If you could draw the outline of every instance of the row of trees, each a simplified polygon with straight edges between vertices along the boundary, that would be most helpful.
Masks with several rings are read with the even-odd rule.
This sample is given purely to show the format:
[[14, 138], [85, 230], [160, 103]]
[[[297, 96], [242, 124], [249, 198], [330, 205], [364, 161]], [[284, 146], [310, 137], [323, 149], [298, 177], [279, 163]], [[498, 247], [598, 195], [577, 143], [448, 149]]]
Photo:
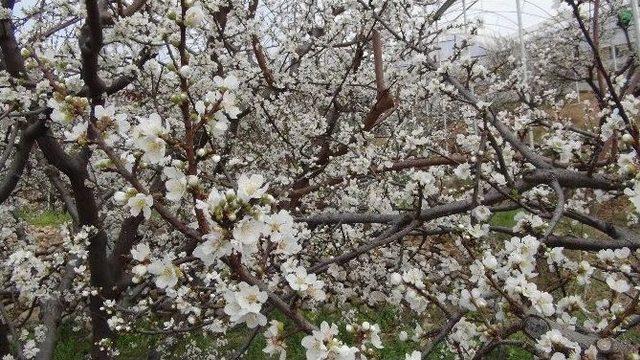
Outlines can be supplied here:
[[[605, 24], [612, 23], [623, 5], [621, 1], [566, 0], [558, 8], [565, 20], [553, 35], [530, 43], [529, 83], [523, 83], [518, 58], [498, 55], [488, 62], [468, 57], [466, 39], [457, 44], [451, 58], [436, 58], [440, 36], [460, 25], [437, 21], [460, 6], [457, 1], [385, 0], [312, 1], [252, 0], [151, 1], [133, 0], [36, 1], [17, 10], [14, 0], [2, 0], [1, 25], [0, 119], [7, 134], [1, 158], [2, 254], [0, 305], [0, 353], [7, 359], [51, 359], [62, 320], [90, 329], [93, 359], [117, 358], [116, 338], [127, 333], [173, 338], [197, 330], [218, 337], [239, 328], [250, 328], [245, 346], [223, 355], [218, 348], [200, 356], [241, 357], [258, 333], [264, 334], [267, 354], [286, 358], [286, 338], [301, 331], [307, 359], [373, 359], [395, 330], [368, 323], [338, 326], [322, 319], [310, 322], [308, 315], [331, 305], [338, 309], [393, 306], [410, 317], [415, 348], [406, 359], [427, 358], [439, 345], [460, 358], [481, 358], [504, 346], [514, 346], [542, 358], [569, 359], [637, 356], [638, 345], [623, 339], [640, 321], [639, 234], [635, 228], [640, 208], [638, 106], [638, 59], [631, 55], [617, 71], [604, 61], [599, 46]], [[21, 228], [25, 225], [13, 210], [25, 201], [23, 188], [42, 179], [48, 180], [71, 218], [60, 243], [42, 247]], [[589, 98], [576, 106], [576, 94], [562, 83], [589, 85]], [[515, 214], [513, 225], [491, 220], [499, 214]], [[578, 118], [566, 115], [570, 105], [582, 109]], [[286, 325], [273, 318], [277, 312], [288, 319]], [[351, 342], [341, 335], [355, 332]]]

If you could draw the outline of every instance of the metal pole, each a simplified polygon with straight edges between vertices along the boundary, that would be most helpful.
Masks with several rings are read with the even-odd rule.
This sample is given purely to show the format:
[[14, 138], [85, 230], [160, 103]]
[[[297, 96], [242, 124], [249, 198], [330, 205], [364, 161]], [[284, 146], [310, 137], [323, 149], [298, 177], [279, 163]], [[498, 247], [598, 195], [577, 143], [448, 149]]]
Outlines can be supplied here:
[[464, 0], [462, 0], [463, 14], [464, 29], [466, 33], [467, 27], [467, 20], [466, 5], [466, 1]]
[[[468, 25], [467, 27], [468, 22], [467, 13], [466, 1], [462, 0], [463, 22], [463, 29], [467, 37], [470, 34], [467, 34], [468, 30]], [[471, 49], [472, 45], [469, 38], [469, 42], [467, 45], [466, 54], [470, 59], [471, 57]], [[478, 134], [478, 128], [476, 119], [474, 117], [473, 122], [473, 130], [474, 134]], [[473, 93], [474, 95], [474, 88], [472, 82], [470, 81], [469, 85], [469, 89], [472, 95]]]
[[[443, 123], [445, 134], [448, 126], [447, 112], [444, 109], [444, 102], [441, 94], [438, 94], [438, 108], [443, 115]], [[436, 61], [439, 68], [441, 62], [441, 58], [443, 55], [443, 48], [439, 32], [436, 35], [435, 41], [438, 47], [438, 51], [436, 54]], [[436, 5], [439, 9], [440, 6], [440, 0], [436, 0]], [[438, 19], [435, 22], [435, 28], [438, 29]]]
[[[463, 21], [463, 29], [466, 37], [467, 36], [469, 35], [467, 33], [468, 31], [467, 23], [468, 23], [466, 7], [466, 1], [462, 0]], [[467, 45], [467, 49], [466, 52], [469, 57], [471, 56], [471, 44], [470, 41]]]
[[523, 85], [526, 85], [528, 81], [527, 68], [527, 58], [525, 45], [524, 40], [524, 34], [522, 22], [522, 17], [521, 0], [516, 0], [517, 10], [518, 26], [518, 30], [519, 40], [520, 44], [521, 58], [523, 73], [522, 79]]
[[640, 11], [637, 0], [630, 0], [633, 17], [633, 25], [635, 41], [636, 61], [640, 61]]
[[[520, 45], [522, 68], [522, 78], [523, 94], [528, 101], [527, 89], [528, 85], [527, 62], [527, 58], [525, 45], [524, 40], [524, 34], [522, 20], [522, 9], [521, 0], [516, 0], [517, 13], [518, 23], [518, 32]], [[533, 136], [533, 131], [531, 130], [528, 132], [530, 145], [533, 146], [534, 141]]]

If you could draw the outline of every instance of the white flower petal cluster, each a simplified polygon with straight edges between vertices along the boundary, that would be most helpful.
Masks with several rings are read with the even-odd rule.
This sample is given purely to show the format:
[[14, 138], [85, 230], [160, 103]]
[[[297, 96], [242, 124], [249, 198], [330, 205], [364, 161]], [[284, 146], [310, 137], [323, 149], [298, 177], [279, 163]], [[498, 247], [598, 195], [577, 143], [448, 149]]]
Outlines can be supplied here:
[[148, 272], [155, 276], [154, 280], [157, 287], [163, 289], [172, 288], [176, 286], [181, 275], [181, 271], [177, 266], [173, 264], [174, 257], [170, 255], [166, 255], [161, 259], [154, 259], [148, 266]]
[[52, 121], [62, 124], [67, 124], [71, 123], [75, 120], [81, 120], [82, 116], [85, 115], [89, 104], [86, 98], [71, 96], [70, 95], [61, 99], [54, 96], [47, 101], [47, 106], [53, 110], [50, 116]]
[[21, 295], [30, 297], [37, 294], [39, 286], [38, 281], [47, 275], [47, 264], [40, 259], [30, 250], [18, 250], [12, 254], [2, 263], [7, 269], [11, 269], [10, 282], [13, 283]]
[[624, 293], [630, 290], [631, 286], [629, 284], [626, 280], [621, 278], [617, 278], [613, 275], [609, 275], [606, 279], [606, 284], [614, 291], [618, 293]]
[[244, 174], [239, 177], [238, 181], [238, 185], [237, 196], [242, 200], [246, 202], [250, 201], [252, 199], [258, 199], [262, 197], [267, 191], [268, 185], [264, 183], [264, 179], [263, 176], [255, 174], [248, 176]]
[[204, 13], [202, 9], [199, 5], [195, 5], [188, 8], [185, 14], [184, 20], [185, 26], [192, 27], [196, 27], [201, 25], [204, 19]]
[[236, 119], [241, 111], [237, 103], [237, 98], [235, 92], [239, 88], [239, 83], [237, 79], [232, 73], [224, 78], [216, 75], [213, 79], [213, 84], [217, 89], [214, 91], [208, 91], [205, 95], [203, 100], [198, 100], [195, 104], [196, 111], [201, 118], [204, 118], [207, 123], [209, 131], [217, 138], [221, 138], [225, 134], [229, 127], [230, 123], [229, 119]]
[[108, 128], [110, 131], [104, 133], [104, 139], [106, 144], [113, 146], [120, 137], [126, 139], [129, 135], [131, 124], [127, 121], [128, 115], [123, 113], [118, 113], [115, 105], [112, 104], [108, 106], [96, 105], [94, 109], [94, 116], [97, 120], [100, 126]]
[[151, 214], [151, 209], [154, 201], [152, 195], [147, 195], [139, 193], [129, 198], [127, 202], [127, 206], [129, 207], [131, 216], [138, 216], [142, 212], [145, 218], [148, 219]]
[[186, 175], [180, 170], [174, 167], [166, 167], [163, 171], [165, 176], [167, 177], [167, 181], [165, 183], [165, 187], [167, 191], [166, 196], [167, 199], [174, 202], [179, 202], [184, 196], [187, 192], [188, 184], [188, 180]]
[[265, 219], [265, 224], [264, 235], [269, 237], [270, 241], [276, 244], [276, 247], [273, 253], [285, 255], [292, 255], [297, 253], [302, 249], [296, 238], [297, 232], [294, 227], [294, 222], [292, 217], [288, 211], [280, 210], [279, 212], [268, 216]]
[[151, 251], [149, 245], [145, 243], [140, 243], [142, 244], [138, 244], [130, 250], [133, 259], [139, 262], [143, 262], [148, 259], [151, 253]]
[[555, 360], [567, 359], [576, 360], [580, 360], [581, 349], [578, 343], [571, 341], [562, 335], [560, 331], [556, 329], [552, 329], [541, 336], [536, 345], [536, 348], [546, 355]]
[[[241, 175], [238, 180], [237, 192], [230, 188], [223, 192], [215, 188], [211, 189], [205, 200], [196, 199], [196, 208], [204, 212], [205, 216], [210, 220], [211, 233], [203, 236], [204, 242], [196, 246], [193, 254], [208, 266], [212, 264], [222, 257], [235, 252], [242, 254], [242, 261], [246, 263], [252, 263], [251, 257], [261, 251], [264, 240], [268, 240], [274, 254], [283, 256], [295, 254], [300, 251], [301, 247], [297, 239], [299, 233], [289, 212], [284, 210], [272, 214], [262, 205], [271, 203], [273, 198], [266, 194], [267, 187], [264, 183], [264, 177], [253, 175]], [[314, 291], [314, 297], [318, 299], [324, 298], [319, 281], [309, 291]], [[220, 225], [221, 223], [227, 224], [224, 230]]]
[[306, 269], [300, 266], [295, 268], [292, 272], [286, 275], [285, 278], [292, 289], [305, 296], [317, 301], [322, 301], [327, 297], [323, 289], [325, 283], [321, 280], [318, 279], [315, 273], [308, 274]]
[[323, 321], [319, 330], [314, 330], [311, 335], [306, 336], [302, 340], [302, 345], [306, 350], [306, 360], [322, 360], [326, 359], [345, 360], [354, 360], [358, 349], [346, 345], [336, 338], [339, 332], [337, 325], [333, 324], [329, 325], [326, 321]]
[[151, 164], [161, 164], [165, 162], [166, 142], [163, 138], [169, 131], [163, 126], [161, 117], [156, 113], [152, 113], [146, 118], [139, 118], [139, 124], [133, 129], [133, 136], [135, 140], [135, 144], [139, 150], [143, 151], [143, 160]]
[[418, 351], [414, 351], [410, 354], [406, 354], [405, 356], [405, 360], [418, 360], [422, 359], [422, 353]]
[[266, 292], [260, 290], [258, 286], [254, 286], [250, 285], [245, 282], [238, 283], [238, 291], [229, 290], [224, 293], [224, 297], [226, 304], [223, 311], [229, 316], [232, 323], [245, 323], [250, 328], [254, 328], [257, 326], [263, 326], [267, 323], [267, 319], [261, 312], [262, 306], [266, 301], [268, 297]]
[[65, 140], [69, 142], [77, 142], [79, 143], [86, 142], [87, 132], [88, 126], [88, 122], [79, 122], [72, 127], [71, 131], [65, 131]]
[[380, 328], [378, 324], [371, 324], [365, 321], [361, 325], [357, 326], [360, 331], [361, 342], [361, 346], [363, 345], [365, 346], [369, 344], [375, 348], [380, 349], [384, 348], [380, 335]]
[[137, 192], [134, 188], [129, 188], [124, 191], [119, 191], [115, 192], [113, 197], [116, 204], [123, 205], [129, 209], [130, 216], [134, 217], [139, 215], [142, 213], [145, 219], [149, 218], [151, 214], [151, 209], [154, 203], [153, 196]]
[[229, 255], [232, 250], [232, 244], [224, 239], [224, 236], [218, 232], [213, 232], [203, 236], [204, 242], [200, 243], [193, 251], [193, 256], [200, 259], [206, 266], [212, 265], [225, 255]]
[[284, 324], [277, 320], [271, 320], [269, 327], [265, 330], [264, 335], [266, 342], [266, 346], [263, 350], [263, 352], [271, 356], [277, 355], [280, 360], [285, 360], [287, 352], [286, 353], [287, 344], [286, 344], [283, 332], [284, 328]]
[[483, 222], [488, 221], [491, 216], [491, 212], [489, 208], [483, 205], [482, 205], [473, 209], [471, 213], [478, 221]]

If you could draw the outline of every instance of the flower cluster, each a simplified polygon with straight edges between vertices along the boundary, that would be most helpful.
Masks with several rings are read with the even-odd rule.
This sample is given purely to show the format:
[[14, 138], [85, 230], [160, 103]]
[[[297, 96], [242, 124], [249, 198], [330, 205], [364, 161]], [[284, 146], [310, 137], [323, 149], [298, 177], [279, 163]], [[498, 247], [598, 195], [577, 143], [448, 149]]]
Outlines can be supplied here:
[[306, 350], [306, 359], [311, 360], [336, 359], [337, 360], [354, 360], [358, 349], [346, 345], [336, 338], [339, 332], [337, 325], [333, 324], [330, 325], [326, 322], [322, 322], [320, 329], [312, 331], [312, 334], [307, 336], [302, 339], [302, 345]]
[[[237, 327], [265, 335], [264, 355], [283, 359], [303, 348], [308, 359], [383, 358], [395, 338], [403, 343], [397, 357], [413, 360], [424, 357], [484, 358], [503, 345], [544, 358], [599, 358], [603, 339], [629, 357], [638, 348], [629, 335], [640, 314], [637, 304], [640, 293], [640, 159], [638, 67], [633, 65], [634, 43], [626, 36], [625, 1], [563, 1], [554, 23], [529, 34], [522, 50], [505, 41], [481, 47], [485, 55], [476, 57], [476, 39], [457, 35], [444, 47], [431, 40], [466, 30], [481, 31], [478, 22], [434, 21], [433, 14], [455, 19], [456, 2], [413, 1], [278, 1], [252, 2], [212, 0], [126, 1], [109, 6], [89, 2], [52, 0], [51, 7], [23, 1], [14, 9], [0, 8], [4, 36], [12, 46], [3, 47], [0, 64], [0, 130], [7, 135], [0, 143], [0, 264], [2, 321], [17, 328], [0, 327], [0, 342], [17, 358], [46, 357], [54, 351], [60, 323], [91, 334], [93, 351], [100, 359], [116, 356], [125, 333], [155, 334], [156, 351], [165, 357], [178, 347], [186, 358], [226, 358]], [[591, 45], [610, 41], [628, 41], [614, 46], [614, 64], [592, 55]], [[533, 317], [547, 323], [549, 332], [521, 337]], [[205, 347], [189, 335], [201, 332], [212, 341]], [[588, 27], [594, 20], [605, 29], [600, 39]], [[526, 67], [511, 53], [527, 52]]]
[[253, 328], [266, 325], [267, 319], [261, 312], [262, 306], [268, 297], [266, 292], [260, 290], [258, 286], [252, 286], [244, 282], [239, 282], [237, 291], [229, 290], [223, 294], [226, 304], [223, 311], [229, 316], [232, 323], [245, 323], [249, 328]]

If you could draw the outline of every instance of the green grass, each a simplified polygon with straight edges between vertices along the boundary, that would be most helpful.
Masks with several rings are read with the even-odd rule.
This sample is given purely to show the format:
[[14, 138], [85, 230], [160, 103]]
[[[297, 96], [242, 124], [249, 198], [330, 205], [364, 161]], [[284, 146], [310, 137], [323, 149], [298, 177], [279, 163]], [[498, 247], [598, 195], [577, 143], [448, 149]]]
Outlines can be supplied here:
[[[379, 324], [383, 334], [383, 349], [375, 349], [369, 359], [392, 360], [404, 360], [406, 354], [419, 349], [424, 347], [410, 340], [400, 341], [396, 335], [402, 330], [407, 331], [411, 337], [414, 323], [410, 314], [403, 313], [392, 307], [374, 309], [361, 305], [356, 313], [354, 322], [360, 323], [366, 321]], [[166, 359], [184, 360], [187, 349], [195, 347], [206, 352], [214, 350], [228, 358], [245, 343], [252, 330], [240, 326], [224, 335], [229, 341], [226, 345], [216, 348], [216, 340], [223, 335], [209, 334], [199, 331], [180, 335], [170, 349], [170, 355], [161, 357]], [[90, 340], [85, 330], [74, 332], [71, 325], [67, 323], [61, 326], [58, 343], [54, 353], [54, 360], [81, 360], [86, 358], [90, 351]], [[116, 339], [115, 344], [119, 352], [118, 359], [132, 360], [146, 358], [149, 349], [153, 349], [160, 340], [159, 336], [148, 336], [135, 333], [124, 333]], [[287, 360], [305, 360], [305, 350], [301, 345], [301, 341], [305, 334], [294, 331], [295, 327], [291, 321], [278, 312], [273, 312], [271, 318], [284, 322], [287, 335]], [[341, 340], [348, 344], [353, 344], [353, 335], [345, 332], [346, 316], [339, 310], [316, 313], [309, 312], [305, 314], [309, 320], [319, 325], [321, 319], [339, 326]], [[515, 347], [505, 347], [488, 354], [487, 359], [529, 360], [534, 358], [528, 352]], [[267, 345], [261, 331], [252, 342], [243, 359], [254, 360], [269, 359], [262, 349]], [[442, 341], [427, 358], [431, 360], [453, 360], [457, 357], [446, 348], [446, 344]], [[191, 357], [195, 360], [200, 357]]]
[[[67, 322], [62, 324], [58, 336], [58, 341], [54, 350], [53, 360], [85, 360], [90, 353], [91, 349], [90, 337], [85, 328], [74, 332], [72, 323]], [[145, 359], [150, 348], [152, 349], [156, 340], [154, 337], [131, 333], [126, 333], [119, 336], [116, 340], [116, 347], [119, 352], [118, 359], [131, 360]]]
[[620, 338], [620, 340], [625, 341], [631, 344], [640, 344], [640, 331], [632, 329], [623, 334]]
[[90, 342], [85, 331], [74, 332], [71, 324], [65, 323], [60, 326], [58, 337], [59, 340], [54, 350], [53, 358], [56, 360], [83, 360], [87, 354], [89, 354], [91, 347]]
[[520, 210], [511, 210], [509, 211], [497, 212], [492, 215], [489, 221], [491, 225], [496, 226], [505, 227], [509, 227], [509, 228], [513, 227], [516, 223], [514, 217]]
[[488, 358], [497, 360], [505, 358], [509, 360], [533, 360], [534, 356], [528, 352], [518, 347], [509, 346], [504, 348], [495, 350], [489, 354]]
[[55, 210], [33, 211], [25, 210], [21, 210], [18, 215], [20, 218], [29, 224], [38, 227], [53, 226], [57, 226], [71, 221], [71, 217], [67, 212], [63, 212]]
[[153, 348], [157, 338], [150, 336], [146, 336], [135, 333], [125, 333], [116, 338], [116, 347], [119, 351], [118, 359], [129, 360], [146, 359], [149, 349]]

